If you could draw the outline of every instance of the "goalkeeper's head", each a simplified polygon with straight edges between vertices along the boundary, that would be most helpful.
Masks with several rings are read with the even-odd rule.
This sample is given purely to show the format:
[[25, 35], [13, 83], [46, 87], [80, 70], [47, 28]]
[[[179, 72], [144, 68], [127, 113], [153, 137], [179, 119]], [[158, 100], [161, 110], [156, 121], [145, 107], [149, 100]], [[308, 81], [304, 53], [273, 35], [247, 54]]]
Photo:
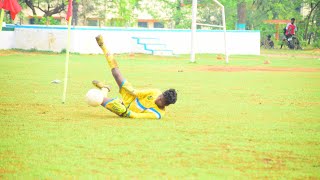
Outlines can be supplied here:
[[163, 95], [164, 99], [164, 105], [167, 106], [171, 104], [175, 104], [175, 103], [177, 100], [177, 94], [175, 90], [176, 89], [171, 89], [164, 91], [162, 95]]
[[167, 106], [171, 104], [174, 104], [177, 100], [177, 94], [175, 90], [176, 89], [169, 89], [165, 91], [159, 96], [158, 96], [155, 102], [158, 106], [160, 108], [165, 108], [163, 107]]

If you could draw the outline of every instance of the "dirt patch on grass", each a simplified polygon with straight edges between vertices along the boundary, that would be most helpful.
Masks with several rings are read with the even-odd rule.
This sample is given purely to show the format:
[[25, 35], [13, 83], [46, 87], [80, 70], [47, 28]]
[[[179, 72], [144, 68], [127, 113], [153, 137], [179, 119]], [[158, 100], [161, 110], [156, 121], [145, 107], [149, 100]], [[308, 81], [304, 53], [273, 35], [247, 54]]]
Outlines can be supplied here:
[[0, 56], [5, 56], [17, 54], [22, 54], [17, 52], [16, 51], [10, 50], [1, 50], [0, 52]]
[[33, 51], [29, 50], [31, 51], [25, 50], [0, 50], [0, 57], [2, 56], [19, 55], [35, 56], [38, 55], [56, 55], [59, 53], [49, 52]]
[[12, 174], [16, 172], [12, 170], [10, 170], [4, 169], [0, 168], [0, 174]]
[[252, 71], [256, 71], [273, 72], [320, 72], [320, 68], [295, 68], [277, 67], [251, 67], [233, 66], [201, 66], [203, 67], [199, 67], [195, 70], [202, 71], [223, 72], [233, 72]]

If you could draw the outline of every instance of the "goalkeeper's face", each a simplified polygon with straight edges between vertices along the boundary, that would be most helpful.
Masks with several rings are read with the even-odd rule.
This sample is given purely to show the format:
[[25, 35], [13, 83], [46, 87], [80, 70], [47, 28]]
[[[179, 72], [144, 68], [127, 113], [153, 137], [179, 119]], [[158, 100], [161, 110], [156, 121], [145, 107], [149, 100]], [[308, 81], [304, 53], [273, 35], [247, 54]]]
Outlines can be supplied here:
[[169, 104], [174, 104], [176, 102], [177, 98], [177, 94], [175, 90], [176, 89], [169, 89], [164, 92], [157, 98], [155, 103], [159, 106], [157, 107], [164, 108], [166, 106], [171, 105]]
[[155, 103], [156, 103], [158, 107], [162, 108], [166, 106], [166, 100], [163, 94], [159, 95], [155, 101]]

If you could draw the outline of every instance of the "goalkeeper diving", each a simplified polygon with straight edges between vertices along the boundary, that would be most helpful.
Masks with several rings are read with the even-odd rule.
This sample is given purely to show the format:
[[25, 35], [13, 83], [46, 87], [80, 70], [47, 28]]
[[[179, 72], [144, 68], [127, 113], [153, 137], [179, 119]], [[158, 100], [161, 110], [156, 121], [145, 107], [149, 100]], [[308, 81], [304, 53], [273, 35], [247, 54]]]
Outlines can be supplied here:
[[106, 85], [101, 82], [94, 80], [92, 82], [95, 87], [99, 88], [104, 96], [101, 105], [110, 111], [122, 117], [135, 118], [156, 119], [160, 119], [164, 117], [165, 111], [165, 107], [175, 103], [177, 99], [177, 94], [175, 89], [170, 89], [163, 92], [157, 89], [150, 89], [138, 90], [133, 87], [122, 75], [119, 69], [118, 65], [113, 56], [105, 46], [103, 41], [103, 37], [100, 35], [96, 37], [97, 43], [102, 50], [104, 54], [110, 68], [113, 76], [116, 82], [119, 87], [119, 91], [121, 95], [122, 99], [117, 98], [113, 98], [107, 97], [108, 92], [110, 92], [110, 86]]

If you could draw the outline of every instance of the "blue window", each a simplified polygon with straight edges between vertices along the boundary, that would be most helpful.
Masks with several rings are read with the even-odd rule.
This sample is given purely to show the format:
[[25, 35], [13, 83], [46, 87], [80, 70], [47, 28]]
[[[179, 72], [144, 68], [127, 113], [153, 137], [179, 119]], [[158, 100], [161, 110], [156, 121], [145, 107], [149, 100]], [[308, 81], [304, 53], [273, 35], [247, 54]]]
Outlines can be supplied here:
[[138, 27], [140, 27], [147, 28], [148, 26], [147, 22], [138, 22]]
[[154, 28], [164, 28], [164, 27], [163, 23], [157, 22], [154, 23]]

